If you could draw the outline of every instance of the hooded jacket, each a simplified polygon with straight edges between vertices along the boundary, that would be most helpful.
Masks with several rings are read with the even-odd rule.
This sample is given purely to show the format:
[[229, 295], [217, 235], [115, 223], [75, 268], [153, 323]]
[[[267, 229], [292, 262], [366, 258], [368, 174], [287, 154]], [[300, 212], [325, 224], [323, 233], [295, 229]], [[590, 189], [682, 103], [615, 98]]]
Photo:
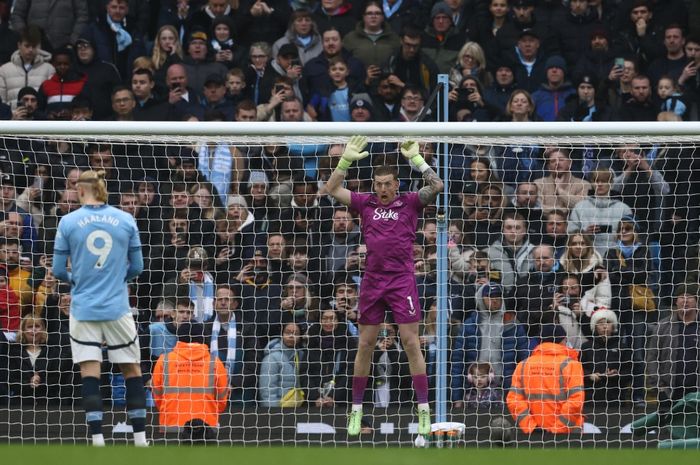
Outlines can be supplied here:
[[45, 51], [40, 49], [31, 65], [30, 70], [25, 70], [23, 61], [18, 50], [13, 53], [9, 62], [0, 66], [0, 100], [12, 106], [13, 111], [17, 106], [17, 99], [19, 91], [24, 87], [29, 86], [39, 89], [42, 83], [49, 78], [55, 73], [55, 69], [49, 62], [52, 55]]
[[488, 247], [488, 254], [492, 269], [501, 271], [502, 275], [502, 285], [509, 291], [513, 290], [517, 280], [526, 276], [532, 268], [533, 263], [530, 255], [535, 246], [527, 240], [516, 250], [504, 245], [501, 238]]
[[548, 83], [543, 83], [538, 90], [533, 93], [532, 97], [535, 103], [537, 115], [544, 121], [555, 121], [560, 111], [565, 107], [567, 98], [577, 92], [568, 80], [559, 87], [555, 89], [551, 88]]
[[590, 225], [609, 226], [609, 231], [595, 234], [594, 241], [594, 247], [601, 255], [605, 255], [607, 250], [615, 246], [617, 240], [618, 226], [620, 220], [623, 216], [632, 215], [632, 211], [629, 206], [618, 200], [608, 197], [589, 197], [577, 203], [570, 214], [567, 230], [568, 233], [586, 230]]
[[585, 398], [583, 382], [583, 368], [578, 359], [578, 352], [563, 345], [549, 342], [544, 342], [537, 346], [529, 358], [519, 363], [514, 373], [512, 386], [507, 396], [507, 405], [516, 425], [525, 433], [529, 434], [539, 428], [554, 434], [564, 434], [583, 427], [582, 409]]
[[[482, 286], [477, 292], [476, 301], [478, 311], [468, 315], [463, 324], [461, 333], [455, 338], [451, 356], [452, 390], [451, 397], [453, 402], [465, 400], [465, 382], [468, 368], [471, 364], [480, 360], [480, 353], [484, 344], [482, 336], [481, 326], [484, 320], [489, 317], [483, 299], [483, 292], [486, 286]], [[492, 364], [495, 374], [503, 380], [502, 386], [506, 389], [510, 388], [512, 375], [518, 361], [523, 360], [528, 356], [528, 340], [523, 327], [516, 319], [514, 312], [506, 311], [503, 302], [501, 308], [494, 317], [500, 318], [501, 323], [500, 342], [500, 363]]]
[[229, 393], [228, 375], [222, 362], [217, 357], [212, 357], [206, 344], [178, 342], [173, 351], [168, 354], [161, 355], [155, 366], [152, 379], [153, 397], [159, 412], [159, 422], [161, 426], [184, 426], [188, 421], [197, 418], [212, 426], [218, 426], [218, 415], [226, 409]]
[[[114, 64], [101, 60], [96, 53], [92, 60], [88, 63], [83, 63], [77, 60], [75, 68], [78, 72], [85, 74], [87, 77], [87, 82], [82, 94], [90, 99], [93, 110], [93, 120], [104, 120], [108, 118], [112, 115], [111, 99], [111, 93], [112, 89], [121, 83], [119, 73]], [[96, 45], [94, 40], [87, 39], [95, 50]]]
[[265, 349], [265, 356], [261, 363], [258, 389], [260, 402], [263, 407], [277, 407], [285, 393], [291, 389], [300, 386], [298, 382], [299, 372], [299, 365], [303, 356], [303, 351], [288, 347], [284, 344], [280, 338], [276, 338], [269, 342]]

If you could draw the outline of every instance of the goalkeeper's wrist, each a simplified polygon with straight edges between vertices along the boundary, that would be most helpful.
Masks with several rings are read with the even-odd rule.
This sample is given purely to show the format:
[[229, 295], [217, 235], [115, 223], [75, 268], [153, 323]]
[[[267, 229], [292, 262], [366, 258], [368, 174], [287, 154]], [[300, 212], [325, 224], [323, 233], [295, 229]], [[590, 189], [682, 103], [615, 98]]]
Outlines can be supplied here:
[[420, 154], [417, 154], [410, 159], [410, 161], [421, 173], [424, 172], [430, 168], [430, 167], [424, 159]]
[[338, 169], [344, 171], [348, 170], [352, 164], [352, 160], [344, 158], [340, 157], [342, 158], [338, 161], [337, 168]]

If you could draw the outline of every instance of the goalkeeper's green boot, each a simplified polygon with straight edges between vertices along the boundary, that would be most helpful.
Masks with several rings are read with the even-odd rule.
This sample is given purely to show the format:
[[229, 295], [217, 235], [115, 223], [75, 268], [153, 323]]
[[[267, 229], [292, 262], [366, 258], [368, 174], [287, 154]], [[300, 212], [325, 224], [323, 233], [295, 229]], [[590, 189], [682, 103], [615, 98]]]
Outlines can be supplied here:
[[429, 408], [420, 408], [417, 410], [418, 420], [418, 434], [426, 437], [430, 435], [431, 431], [431, 417]]
[[358, 436], [361, 430], [362, 424], [361, 424], [363, 413], [361, 410], [352, 410], [349, 415], [348, 420], [347, 432], [348, 436]]

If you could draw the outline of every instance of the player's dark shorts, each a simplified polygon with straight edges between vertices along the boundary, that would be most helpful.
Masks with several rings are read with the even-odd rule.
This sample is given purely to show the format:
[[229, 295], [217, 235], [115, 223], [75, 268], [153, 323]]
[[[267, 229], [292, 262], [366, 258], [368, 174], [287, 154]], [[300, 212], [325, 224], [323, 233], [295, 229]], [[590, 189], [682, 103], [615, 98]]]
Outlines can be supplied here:
[[421, 318], [420, 304], [415, 277], [412, 273], [393, 274], [389, 273], [381, 274], [367, 272], [362, 279], [359, 300], [359, 316], [358, 320], [359, 324], [377, 325], [385, 321], [385, 313], [388, 308], [392, 311], [394, 323], [401, 324], [419, 322]]

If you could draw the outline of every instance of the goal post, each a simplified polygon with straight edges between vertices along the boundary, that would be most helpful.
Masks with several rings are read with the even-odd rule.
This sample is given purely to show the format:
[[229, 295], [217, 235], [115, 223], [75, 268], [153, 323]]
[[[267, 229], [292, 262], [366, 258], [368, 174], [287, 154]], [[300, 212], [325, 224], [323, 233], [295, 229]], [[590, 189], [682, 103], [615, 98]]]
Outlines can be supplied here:
[[[393, 323], [383, 325], [366, 396], [366, 432], [358, 439], [344, 436], [357, 334], [357, 292], [361, 292], [365, 253], [358, 217], [341, 209], [322, 189], [350, 136], [367, 135], [372, 159], [348, 170], [348, 189], [371, 192], [373, 167], [386, 163], [397, 168], [401, 193], [421, 188], [422, 176], [399, 155], [398, 143], [414, 139], [430, 152], [430, 164], [446, 183], [442, 195], [421, 214], [414, 254], [422, 309], [421, 347], [427, 362], [434, 421], [466, 423], [462, 442], [489, 447], [501, 441], [490, 433], [505, 430], [520, 447], [529, 441], [523, 433], [494, 426], [515, 422], [506, 400], [517, 364], [534, 351], [545, 323], [564, 328], [569, 346], [581, 353], [586, 379], [586, 439], [603, 447], [649, 445], [649, 438], [635, 439], [624, 430], [633, 421], [674, 401], [693, 386], [674, 384], [679, 354], [667, 345], [673, 333], [677, 293], [698, 283], [699, 194], [692, 182], [700, 177], [700, 122], [515, 123], [306, 123], [1, 121], [0, 126], [0, 165], [5, 189], [0, 231], [4, 244], [17, 243], [24, 263], [0, 263], [8, 275], [6, 289], [17, 301], [0, 307], [5, 337], [0, 354], [0, 441], [26, 442], [54, 440], [79, 441], [85, 437], [76, 376], [67, 376], [65, 321], [67, 287], [46, 276], [59, 217], [77, 207], [70, 191], [71, 170], [107, 168], [111, 203], [135, 214], [145, 248], [147, 270], [131, 288], [135, 316], [140, 326], [144, 369], [149, 378], [158, 357], [175, 346], [178, 304], [189, 301], [192, 319], [212, 331], [221, 289], [230, 288], [236, 301], [234, 335], [217, 338], [217, 350], [228, 344], [235, 353], [224, 359], [233, 390], [229, 405], [220, 418], [218, 440], [223, 444], [334, 444], [413, 445], [415, 436], [414, 397], [406, 354]], [[593, 346], [602, 309], [629, 359], [617, 361], [609, 382], [592, 381], [604, 365]], [[25, 350], [18, 324], [29, 313], [46, 320], [47, 347], [40, 365]], [[102, 380], [116, 441], [123, 426], [123, 383], [115, 371]], [[484, 299], [491, 292], [503, 301], [497, 335], [484, 323]], [[149, 422], [156, 440], [176, 442], [179, 438], [160, 426], [156, 406], [150, 403]], [[284, 365], [285, 324], [294, 323], [303, 336]], [[280, 408], [279, 384], [305, 392], [295, 408]], [[41, 365], [44, 390], [28, 389], [19, 373]], [[504, 244], [507, 221], [523, 221], [524, 229], [510, 249]], [[475, 386], [473, 366], [490, 365], [486, 375], [493, 397]], [[552, 251], [553, 274], [538, 282], [543, 253]], [[568, 177], [553, 176], [552, 152], [561, 152]], [[629, 245], [618, 229], [627, 220], [638, 236]], [[182, 283], [182, 269], [202, 271], [203, 277]], [[579, 234], [585, 254], [575, 256], [574, 238]], [[613, 193], [596, 194], [597, 185], [607, 182]], [[641, 259], [633, 255], [641, 246], [649, 252]], [[611, 199], [604, 209], [596, 204], [598, 198]], [[256, 280], [259, 275], [270, 282], [263, 287]], [[494, 347], [486, 349], [487, 334]]]

